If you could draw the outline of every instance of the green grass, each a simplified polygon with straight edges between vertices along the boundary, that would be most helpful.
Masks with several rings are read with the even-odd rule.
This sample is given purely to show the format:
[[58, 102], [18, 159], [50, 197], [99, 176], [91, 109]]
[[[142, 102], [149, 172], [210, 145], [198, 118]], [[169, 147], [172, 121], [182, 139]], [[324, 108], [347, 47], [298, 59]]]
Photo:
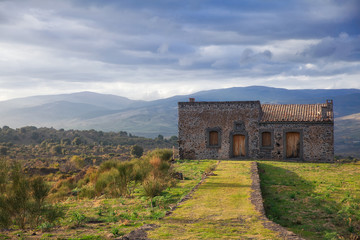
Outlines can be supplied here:
[[161, 227], [148, 232], [150, 239], [279, 239], [276, 233], [264, 228], [262, 224], [258, 219], [259, 214], [255, 210], [249, 199], [251, 192], [250, 162], [244, 162], [224, 161], [220, 163], [215, 172], [216, 176], [211, 176], [200, 186], [191, 199], [187, 201], [174, 211], [173, 214], [157, 222]]
[[309, 239], [350, 239], [360, 235], [360, 164], [351, 163], [347, 164], [327, 164], [305, 163], [273, 162], [259, 162], [262, 193], [263, 191], [265, 209], [268, 217], [272, 220], [291, 230], [302, 237]]

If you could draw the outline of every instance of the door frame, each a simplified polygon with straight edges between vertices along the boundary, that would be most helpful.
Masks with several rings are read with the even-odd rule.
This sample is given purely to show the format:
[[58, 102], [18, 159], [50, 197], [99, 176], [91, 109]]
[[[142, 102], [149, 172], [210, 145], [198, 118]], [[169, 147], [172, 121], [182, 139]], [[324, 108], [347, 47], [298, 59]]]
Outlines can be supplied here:
[[[303, 160], [303, 129], [284, 129], [283, 134], [283, 159], [286, 160]], [[300, 140], [299, 138], [300, 144], [299, 158], [287, 158], [286, 155], [287, 144], [286, 139], [286, 134], [290, 132], [296, 132], [300, 134]]]
[[[249, 158], [249, 154], [248, 139], [248, 135], [246, 131], [231, 131], [230, 134], [229, 138], [230, 142], [230, 146], [229, 153], [230, 158], [237, 159], [244, 159]], [[236, 158], [233, 154], [233, 136], [235, 135], [244, 135], [245, 137], [245, 156], [236, 156]]]

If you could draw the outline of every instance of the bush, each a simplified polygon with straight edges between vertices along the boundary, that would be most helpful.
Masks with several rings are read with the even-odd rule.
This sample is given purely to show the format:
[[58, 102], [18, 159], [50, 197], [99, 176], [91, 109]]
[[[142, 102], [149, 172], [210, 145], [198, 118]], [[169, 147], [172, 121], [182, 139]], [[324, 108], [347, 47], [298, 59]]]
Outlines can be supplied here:
[[75, 165], [77, 169], [81, 169], [85, 166], [85, 162], [83, 158], [77, 155], [75, 155], [71, 157], [70, 162], [71, 162]]
[[108, 161], [106, 161], [101, 164], [98, 172], [104, 172], [113, 168], [116, 168], [118, 165], [118, 161], [110, 160]]
[[34, 226], [38, 226], [40, 219], [41, 215], [43, 214], [45, 197], [46, 198], [48, 196], [50, 188], [46, 184], [43, 178], [41, 177], [36, 177], [31, 181], [30, 185], [32, 193], [34, 199], [34, 203], [32, 205], [32, 216], [34, 223], [33, 221]]
[[94, 198], [96, 196], [96, 192], [93, 186], [91, 186], [85, 185], [87, 186], [83, 186], [80, 191], [79, 196], [79, 197], [84, 198]]
[[45, 222], [41, 224], [41, 226], [40, 224], [38, 228], [43, 232], [47, 232], [51, 230], [50, 229], [54, 227], [54, 225], [48, 222]]
[[75, 225], [77, 227], [81, 226], [86, 220], [86, 216], [84, 214], [80, 213], [77, 210], [75, 213], [74, 211], [71, 217], [71, 223], [72, 221]]
[[119, 191], [118, 192], [118, 188], [116, 184], [118, 180], [119, 172], [117, 169], [113, 168], [111, 168], [111, 169], [105, 172], [100, 173], [95, 184], [95, 191], [97, 194], [101, 194], [102, 192], [106, 192], [111, 194], [113, 196], [117, 196]]
[[168, 184], [164, 181], [156, 177], [152, 174], [145, 179], [142, 185], [144, 189], [145, 195], [150, 198], [151, 203], [151, 207], [153, 207], [153, 198], [156, 196], [160, 195], [163, 190], [167, 188]]
[[135, 145], [133, 147], [132, 145], [131, 151], [131, 155], [136, 158], [140, 158], [143, 154], [144, 149], [141, 146]]
[[50, 150], [50, 152], [51, 154], [58, 155], [62, 153], [62, 147], [59, 145], [54, 145], [56, 146], [52, 146]]
[[21, 166], [18, 164], [14, 164], [10, 169], [10, 174], [8, 186], [5, 187], [0, 197], [0, 225], [5, 228], [9, 227], [13, 223], [23, 230], [29, 223], [31, 227], [35, 227], [46, 220], [51, 223], [63, 215], [62, 213], [62, 209], [58, 208], [46, 203], [45, 201], [49, 193], [49, 188], [42, 177], [37, 177], [33, 179], [29, 179], [23, 172]]
[[119, 189], [121, 195], [123, 196], [127, 196], [131, 194], [129, 187], [130, 182], [134, 180], [134, 170], [133, 172], [134, 166], [132, 162], [123, 162], [118, 165], [117, 169], [119, 173], [116, 184]]
[[10, 216], [12, 216], [15, 222], [21, 229], [25, 229], [26, 220], [28, 213], [29, 208], [30, 210], [30, 200], [29, 181], [25, 177], [25, 176], [22, 172], [20, 165], [16, 164], [13, 168], [10, 176], [12, 183], [8, 193], [7, 204]]
[[160, 158], [163, 161], [167, 161], [171, 160], [173, 153], [171, 149], [155, 149], [146, 155], [147, 158], [150, 159], [156, 156]]

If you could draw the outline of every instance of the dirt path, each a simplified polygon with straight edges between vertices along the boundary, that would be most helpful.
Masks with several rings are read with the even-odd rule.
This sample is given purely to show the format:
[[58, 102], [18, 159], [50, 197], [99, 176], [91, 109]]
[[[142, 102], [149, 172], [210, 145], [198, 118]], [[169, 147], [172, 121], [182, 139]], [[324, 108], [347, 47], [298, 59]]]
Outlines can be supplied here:
[[263, 220], [260, 213], [256, 210], [250, 199], [252, 190], [251, 169], [251, 162], [240, 161], [222, 161], [214, 173], [217, 175], [207, 178], [194, 194], [192, 198], [182, 204], [169, 216], [158, 222], [160, 227], [148, 232], [148, 238], [153, 239], [282, 239], [277, 233], [264, 227]]

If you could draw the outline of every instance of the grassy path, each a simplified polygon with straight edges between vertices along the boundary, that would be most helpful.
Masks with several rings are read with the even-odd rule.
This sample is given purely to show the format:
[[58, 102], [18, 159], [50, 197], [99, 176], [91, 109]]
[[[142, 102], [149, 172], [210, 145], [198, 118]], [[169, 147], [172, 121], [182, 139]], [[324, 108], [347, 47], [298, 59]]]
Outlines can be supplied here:
[[264, 228], [258, 217], [259, 215], [250, 201], [251, 187], [251, 183], [250, 162], [228, 161], [223, 161], [218, 166], [214, 176], [209, 177], [199, 188], [193, 196], [193, 198], [187, 201], [174, 211], [172, 215], [161, 220], [157, 223], [161, 226], [154, 231], [148, 231], [148, 237], [152, 239], [279, 239], [276, 233]]

